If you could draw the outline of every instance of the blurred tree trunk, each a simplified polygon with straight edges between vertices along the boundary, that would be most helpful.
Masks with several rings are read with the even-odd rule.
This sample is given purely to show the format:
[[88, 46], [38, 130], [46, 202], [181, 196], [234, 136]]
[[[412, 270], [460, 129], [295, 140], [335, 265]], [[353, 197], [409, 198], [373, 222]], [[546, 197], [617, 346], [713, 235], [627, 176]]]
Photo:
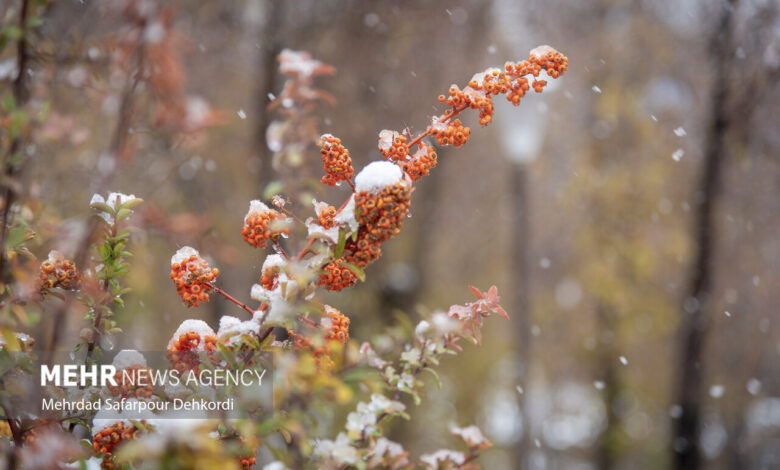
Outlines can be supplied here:
[[512, 271], [515, 276], [512, 303], [514, 310], [512, 317], [515, 330], [516, 346], [515, 359], [521, 368], [518, 384], [522, 391], [518, 396], [518, 405], [523, 417], [522, 436], [516, 447], [516, 462], [519, 468], [524, 467], [528, 453], [531, 448], [530, 417], [530, 404], [527, 398], [532, 349], [530, 329], [531, 317], [529, 294], [529, 270], [530, 236], [529, 224], [531, 219], [528, 199], [529, 187], [528, 169], [526, 164], [514, 163], [511, 168], [512, 210], [514, 216], [511, 220], [512, 258]]
[[266, 18], [260, 27], [258, 36], [260, 43], [257, 59], [258, 71], [258, 83], [255, 102], [256, 110], [255, 130], [252, 153], [260, 159], [259, 181], [260, 191], [264, 190], [267, 184], [273, 180], [272, 153], [267, 146], [266, 133], [270, 120], [267, 108], [269, 101], [268, 95], [274, 93], [275, 78], [277, 73], [277, 66], [276, 59], [281, 49], [280, 35], [285, 2], [281, 1], [265, 0], [265, 7]]
[[733, 13], [736, 7], [736, 0], [730, 0], [722, 6], [717, 26], [710, 41], [710, 50], [714, 66], [711, 102], [712, 109], [706, 132], [704, 150], [704, 168], [696, 198], [700, 200], [695, 216], [696, 257], [693, 264], [681, 327], [682, 339], [677, 384], [677, 402], [683, 411], [674, 425], [673, 444], [675, 453], [673, 466], [677, 469], [695, 470], [701, 467], [701, 452], [699, 441], [701, 422], [701, 403], [704, 398], [702, 355], [709, 328], [714, 265], [715, 215], [714, 207], [720, 191], [723, 162], [726, 156], [726, 136], [731, 125], [729, 109], [730, 92], [728, 84], [731, 59], [734, 54], [732, 45]]
[[[603, 384], [602, 397], [605, 406], [606, 418], [605, 428], [599, 439], [596, 454], [597, 469], [606, 470], [614, 468], [617, 454], [618, 434], [618, 417], [615, 411], [615, 403], [620, 390], [615, 359], [617, 355], [614, 345], [614, 332], [616, 327], [615, 312], [608, 306], [602, 303], [597, 307], [596, 318], [596, 331], [602, 335], [598, 343], [597, 357], [598, 369], [600, 373], [600, 380]], [[610, 336], [610, 341], [605, 338], [605, 334]]]

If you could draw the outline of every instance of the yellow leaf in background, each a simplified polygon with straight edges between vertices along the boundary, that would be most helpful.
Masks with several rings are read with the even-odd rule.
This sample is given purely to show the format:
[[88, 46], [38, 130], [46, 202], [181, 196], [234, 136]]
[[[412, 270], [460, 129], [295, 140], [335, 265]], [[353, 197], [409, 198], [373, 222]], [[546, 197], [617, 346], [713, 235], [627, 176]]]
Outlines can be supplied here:
[[7, 327], [2, 327], [2, 333], [4, 341], [5, 349], [12, 352], [17, 352], [21, 350], [20, 344], [13, 330]]

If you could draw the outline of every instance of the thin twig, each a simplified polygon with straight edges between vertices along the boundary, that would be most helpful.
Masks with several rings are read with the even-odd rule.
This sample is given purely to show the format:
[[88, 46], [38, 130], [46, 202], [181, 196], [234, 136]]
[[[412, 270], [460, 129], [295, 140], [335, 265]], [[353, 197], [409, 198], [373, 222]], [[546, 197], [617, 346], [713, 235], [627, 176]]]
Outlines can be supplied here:
[[217, 286], [211, 285], [215, 292], [225, 297], [228, 301], [232, 302], [249, 313], [251, 315], [255, 314], [255, 310], [238, 300], [234, 297], [229, 294], [221, 288]]

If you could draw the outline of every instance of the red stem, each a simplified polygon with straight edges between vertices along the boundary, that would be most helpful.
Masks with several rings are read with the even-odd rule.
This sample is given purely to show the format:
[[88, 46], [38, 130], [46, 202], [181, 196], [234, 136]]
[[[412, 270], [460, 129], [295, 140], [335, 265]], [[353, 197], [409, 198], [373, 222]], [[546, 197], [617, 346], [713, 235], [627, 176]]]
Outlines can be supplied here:
[[[424, 132], [419, 135], [405, 146], [411, 149], [414, 145], [419, 144], [424, 137], [430, 134], [431, 126], [428, 126]], [[441, 122], [448, 122], [453, 118], [457, 116], [467, 108], [467, 106], [464, 106], [460, 108], [452, 108], [453, 112], [444, 118]]]
[[214, 291], [240, 307], [246, 311], [251, 315], [253, 315], [255, 311], [245, 304], [241, 302], [229, 294], [219, 287], [212, 285]]
[[[301, 260], [309, 251], [315, 240], [313, 238], [309, 238], [305, 246], [298, 254], [296, 257], [296, 260]], [[343, 208], [346, 203], [341, 207]], [[340, 208], [339, 211], [341, 210]]]
[[274, 240], [273, 243], [274, 247], [283, 255], [285, 259], [289, 259], [289, 256], [279, 243], [278, 240]]

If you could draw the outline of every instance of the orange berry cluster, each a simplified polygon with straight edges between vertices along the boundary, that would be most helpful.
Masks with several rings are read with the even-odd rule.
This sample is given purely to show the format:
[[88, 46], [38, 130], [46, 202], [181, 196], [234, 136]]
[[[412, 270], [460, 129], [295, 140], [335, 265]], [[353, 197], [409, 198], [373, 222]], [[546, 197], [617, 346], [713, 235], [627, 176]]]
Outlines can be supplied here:
[[80, 282], [80, 278], [74, 262], [61, 257], [55, 258], [50, 258], [42, 263], [40, 267], [39, 275], [42, 292], [54, 288], [59, 287], [68, 290], [76, 290]]
[[[490, 93], [486, 91], [481, 92], [479, 82], [472, 79], [469, 83], [469, 87], [462, 91], [457, 85], [452, 85], [448, 92], [449, 96], [439, 95], [439, 101], [458, 109], [472, 108], [471, 109], [480, 109], [479, 117], [481, 126], [488, 125], [492, 120], [492, 116], [494, 112], [494, 105]], [[493, 77], [489, 73], [486, 77]]]
[[242, 470], [249, 470], [255, 465], [256, 461], [256, 457], [253, 455], [249, 456], [243, 456], [239, 458], [239, 464]]
[[323, 228], [327, 229], [332, 228], [335, 224], [335, 218], [337, 214], [336, 207], [328, 205], [325, 209], [320, 211], [318, 214], [318, 222]]
[[242, 232], [243, 239], [249, 244], [257, 248], [263, 248], [267, 246], [267, 241], [276, 241], [281, 235], [290, 235], [290, 229], [286, 225], [286, 216], [273, 209], [269, 209], [261, 212], [253, 212], [247, 215]]
[[287, 333], [290, 340], [292, 340], [293, 350], [298, 351], [308, 349], [312, 346], [311, 340], [307, 337], [301, 334], [296, 333], [292, 330], [288, 330]]
[[348, 317], [336, 309], [332, 308], [326, 308], [329, 326], [326, 331], [324, 338], [329, 341], [337, 341], [343, 344], [348, 340], [349, 336], [348, 332], [350, 321]]
[[303, 335], [296, 333], [292, 330], [288, 330], [288, 336], [292, 343], [293, 350], [298, 351], [307, 351], [311, 353], [314, 358], [316, 365], [321, 368], [331, 368], [333, 364], [332, 358], [331, 360], [328, 349], [326, 346], [321, 346], [317, 347], [313, 345], [310, 339]]
[[[444, 102], [456, 109], [462, 109], [468, 107], [472, 109], [480, 109], [480, 124], [485, 125], [492, 120], [493, 110], [492, 95], [506, 94], [506, 99], [517, 106], [530, 87], [539, 94], [547, 84], [547, 80], [537, 79], [543, 69], [551, 78], [557, 78], [568, 69], [568, 59], [562, 54], [547, 46], [543, 46], [531, 51], [528, 60], [516, 63], [509, 62], [505, 64], [504, 71], [493, 69], [484, 73], [481, 77], [477, 74], [469, 83], [469, 89], [461, 91], [454, 86], [450, 89], [450, 97], [440, 96], [440, 101]], [[535, 78], [529, 86], [527, 75], [531, 75]]]
[[277, 281], [280, 270], [280, 266], [271, 266], [263, 271], [261, 276], [260, 283], [266, 290], [271, 291], [277, 286]]
[[420, 143], [420, 147], [416, 153], [409, 159], [399, 162], [399, 165], [404, 172], [414, 181], [429, 174], [431, 169], [436, 167], [437, 163], [437, 155], [433, 147], [424, 143]]
[[351, 180], [354, 172], [348, 150], [341, 144], [341, 140], [331, 135], [325, 135], [321, 136], [321, 151], [323, 164], [326, 175], [321, 178], [322, 183], [332, 186], [343, 180]]
[[[109, 384], [108, 388], [111, 394], [116, 397], [128, 398], [149, 398], [153, 393], [153, 389], [150, 378], [152, 376], [150, 368], [142, 366], [131, 366], [118, 371], [114, 375], [114, 380], [117, 384], [116, 386]], [[145, 378], [141, 378], [140, 370], [146, 371], [143, 376]]]
[[408, 148], [406, 144], [407, 139], [404, 135], [396, 134], [393, 138], [392, 143], [389, 147], [380, 149], [385, 157], [386, 158], [396, 162], [403, 161], [408, 157]]
[[209, 264], [203, 259], [195, 255], [193, 255], [180, 263], [172, 264], [170, 277], [173, 281], [178, 293], [182, 299], [188, 306], [197, 307], [200, 302], [207, 302], [209, 299], [209, 293], [213, 288], [211, 284], [219, 274], [218, 268], [210, 268]]
[[[101, 468], [107, 470], [115, 468], [113, 453], [117, 446], [124, 441], [131, 440], [137, 440], [141, 429], [132, 424], [130, 424], [119, 421], [95, 434], [93, 441], [93, 449], [104, 456], [101, 463]], [[145, 420], [140, 422], [145, 424]]]
[[341, 264], [339, 260], [329, 263], [323, 267], [323, 271], [318, 280], [318, 285], [322, 285], [326, 287], [326, 289], [333, 291], [338, 291], [353, 286], [358, 280], [358, 276], [350, 269], [346, 265]]
[[36, 427], [31, 427], [22, 433], [21, 437], [23, 442], [26, 446], [30, 446], [34, 444], [39, 434]]
[[[452, 145], [455, 147], [459, 147], [466, 143], [470, 135], [470, 128], [464, 127], [459, 119], [447, 119], [446, 122], [440, 121], [432, 126], [431, 131], [431, 136], [434, 137], [439, 145]], [[451, 114], [451, 109], [446, 114]]]
[[166, 353], [166, 357], [169, 361], [172, 368], [182, 373], [192, 370], [197, 371], [199, 367], [200, 363], [198, 348], [202, 340], [203, 342], [205, 351], [212, 352], [216, 350], [216, 336], [212, 335], [202, 337], [196, 332], [186, 332], [179, 336], [173, 343]]
[[357, 280], [357, 276], [347, 267], [340, 262], [344, 261], [363, 268], [375, 260], [381, 255], [381, 244], [399, 232], [404, 218], [409, 213], [409, 202], [412, 190], [404, 184], [398, 183], [384, 188], [378, 195], [365, 191], [361, 191], [355, 194], [357, 220], [360, 226], [356, 239], [350, 238], [346, 243], [343, 256], [339, 259], [326, 265], [318, 281], [318, 285], [323, 285], [327, 290], [337, 291], [353, 285]]
[[[378, 195], [364, 191], [357, 193], [355, 197], [357, 220], [364, 234], [359, 233], [356, 241], [351, 243], [348, 248], [352, 251], [351, 261], [362, 268], [377, 258], [373, 256], [361, 257], [357, 253], [367, 254], [365, 245], [360, 242], [364, 240], [370, 244], [383, 243], [398, 233], [409, 210], [409, 205], [411, 194], [411, 189], [401, 182], [384, 188]], [[374, 252], [369, 247], [367, 252]]]

